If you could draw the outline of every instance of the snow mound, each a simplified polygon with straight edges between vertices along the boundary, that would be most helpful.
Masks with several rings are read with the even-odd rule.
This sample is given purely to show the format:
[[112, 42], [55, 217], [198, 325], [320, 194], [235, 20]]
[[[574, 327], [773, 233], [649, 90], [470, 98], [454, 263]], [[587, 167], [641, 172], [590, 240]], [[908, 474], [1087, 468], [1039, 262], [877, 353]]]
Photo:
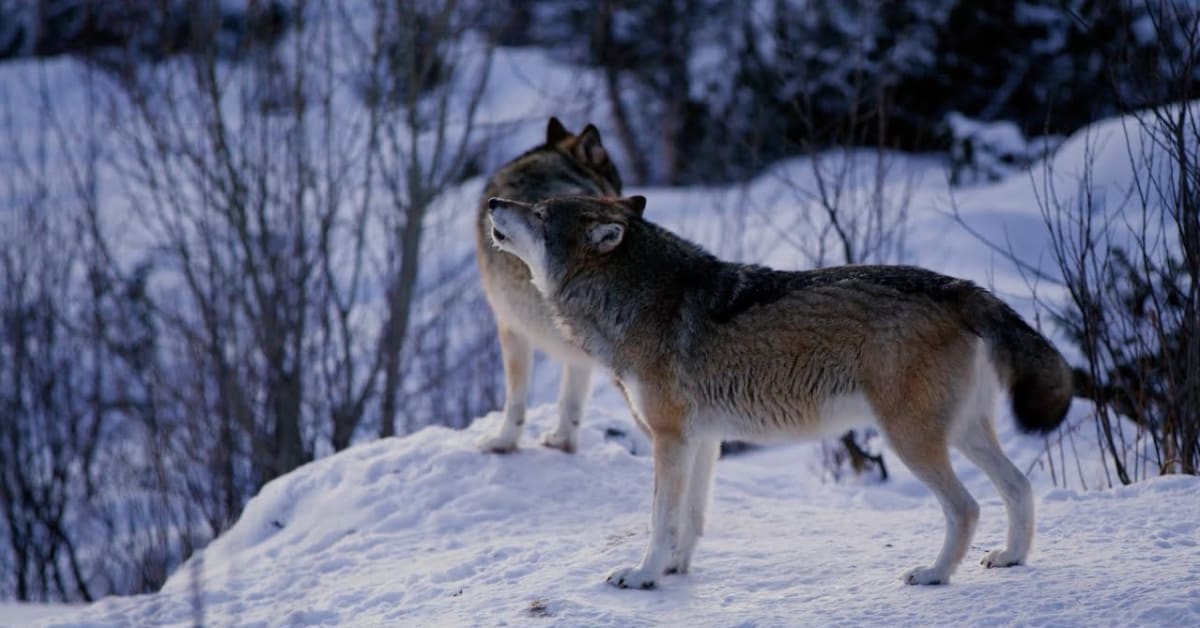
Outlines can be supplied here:
[[[822, 483], [810, 444], [766, 448], [720, 462], [709, 530], [701, 542], [691, 575], [666, 578], [655, 591], [617, 591], [603, 582], [609, 568], [635, 563], [646, 542], [652, 481], [646, 441], [619, 407], [595, 407], [586, 416], [578, 455], [533, 446], [535, 434], [553, 427], [555, 410], [547, 405], [532, 410], [524, 449], [508, 457], [478, 453], [473, 441], [498, 426], [499, 414], [489, 415], [462, 432], [432, 427], [409, 436], [369, 443], [307, 465], [266, 485], [233, 528], [183, 566], [157, 595], [105, 599], [75, 614], [47, 619], [48, 626], [204, 625], [498, 625], [544, 619], [556, 625], [614, 625], [997, 624], [1200, 624], [1200, 547], [1200, 477], [1165, 477], [1114, 490], [1083, 492], [1040, 486], [1038, 535], [1030, 566], [988, 571], [976, 564], [984, 552], [1003, 543], [1005, 519], [999, 498], [975, 470], [956, 464], [984, 509], [974, 548], [949, 587], [913, 588], [898, 582], [901, 570], [931, 561], [941, 543], [943, 524], [936, 502], [899, 468], [893, 483]], [[1006, 449], [1029, 446], [1006, 437]]]

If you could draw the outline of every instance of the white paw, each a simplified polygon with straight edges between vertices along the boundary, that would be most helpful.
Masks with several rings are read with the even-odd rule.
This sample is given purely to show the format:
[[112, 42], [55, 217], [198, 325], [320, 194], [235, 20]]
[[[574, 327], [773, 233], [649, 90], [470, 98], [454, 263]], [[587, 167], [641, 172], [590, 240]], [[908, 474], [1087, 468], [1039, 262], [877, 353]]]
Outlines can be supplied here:
[[517, 448], [517, 439], [500, 436], [488, 436], [480, 439], [477, 443], [477, 447], [482, 451], [486, 453], [496, 453], [505, 454], [514, 452]]
[[560, 450], [566, 453], [574, 453], [576, 450], [576, 439], [573, 437], [564, 437], [556, 431], [543, 434], [539, 442], [546, 447]]
[[1006, 549], [1004, 550], [995, 550], [986, 554], [980, 563], [987, 568], [1003, 568], [1024, 564], [1024, 557], [1015, 554]]
[[938, 585], [949, 584], [949, 574], [944, 571], [932, 568], [918, 567], [905, 572], [900, 578], [904, 583], [912, 585]]
[[626, 589], [651, 589], [655, 587], [657, 575], [641, 568], [634, 567], [632, 568], [618, 568], [610, 572], [607, 578], [608, 583], [619, 588]]

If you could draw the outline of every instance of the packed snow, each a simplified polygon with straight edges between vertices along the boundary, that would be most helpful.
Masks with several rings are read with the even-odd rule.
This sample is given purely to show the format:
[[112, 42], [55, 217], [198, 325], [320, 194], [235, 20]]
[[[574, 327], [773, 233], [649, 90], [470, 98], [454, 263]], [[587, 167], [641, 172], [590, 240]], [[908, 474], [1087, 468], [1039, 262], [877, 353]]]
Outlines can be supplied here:
[[28, 626], [52, 617], [65, 614], [71, 611], [76, 605], [64, 604], [4, 601], [0, 603], [0, 628]]
[[941, 543], [944, 520], [935, 499], [898, 465], [888, 483], [824, 481], [812, 444], [769, 447], [719, 462], [709, 525], [688, 575], [667, 577], [652, 591], [616, 590], [603, 581], [609, 568], [635, 563], [646, 543], [652, 480], [646, 442], [621, 409], [602, 403], [588, 412], [576, 456], [534, 446], [535, 435], [554, 426], [552, 406], [533, 409], [525, 448], [508, 457], [478, 453], [473, 442], [499, 424], [496, 413], [461, 432], [432, 426], [407, 437], [368, 443], [308, 465], [265, 486], [232, 529], [190, 560], [155, 595], [106, 599], [70, 614], [49, 618], [45, 626], [216, 625], [501, 625], [540, 622], [556, 625], [982, 625], [1196, 625], [1200, 618], [1200, 478], [1170, 475], [1123, 488], [1088, 491], [1054, 488], [1038, 460], [1043, 444], [1000, 424], [1005, 449], [1023, 466], [1030, 466], [1038, 495], [1037, 537], [1029, 566], [986, 570], [977, 561], [1005, 539], [1003, 504], [982, 473], [957, 458], [956, 467], [983, 509], [973, 548], [948, 587], [911, 587], [898, 581], [902, 570], [931, 561]]

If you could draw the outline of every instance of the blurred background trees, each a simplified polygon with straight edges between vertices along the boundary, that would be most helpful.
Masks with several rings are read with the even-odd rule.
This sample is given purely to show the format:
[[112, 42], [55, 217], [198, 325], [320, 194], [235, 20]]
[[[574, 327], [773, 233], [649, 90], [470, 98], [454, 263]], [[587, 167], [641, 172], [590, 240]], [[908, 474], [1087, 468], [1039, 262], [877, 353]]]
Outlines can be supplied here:
[[[0, 557], [15, 568], [0, 575], [0, 597], [74, 600], [157, 589], [180, 560], [231, 525], [263, 483], [362, 437], [407, 433], [432, 421], [458, 426], [496, 406], [498, 370], [475, 289], [472, 258], [441, 256], [425, 234], [443, 238], [450, 218], [433, 204], [466, 175], [478, 150], [473, 118], [490, 70], [491, 42], [474, 36], [479, 9], [454, 2], [372, 2], [350, 12], [342, 2], [256, 3], [203, 2], [47, 3], [0, 4], [1, 49], [8, 55], [78, 55], [87, 83], [80, 102], [64, 102], [50, 72], [25, 72], [22, 84], [4, 85], [3, 239], [0, 243], [0, 381]], [[450, 331], [465, 324], [480, 330], [464, 338]]]
[[[598, 75], [605, 137], [628, 184], [679, 185], [745, 182], [785, 157], [807, 156], [813, 172], [790, 186], [803, 211], [794, 224], [812, 237], [788, 241], [809, 265], [903, 262], [908, 198], [883, 194], [895, 150], [947, 152], [956, 184], [998, 176], [1038, 160], [1064, 135], [1106, 116], [1135, 111], [1175, 159], [1147, 170], [1146, 184], [1121, 208], [1107, 208], [1110, 223], [1130, 211], [1176, 234], [1094, 249], [1105, 225], [1088, 206], [1048, 200], [1045, 213], [1072, 301], [1054, 313], [1082, 353], [1079, 390], [1097, 404], [1097, 433], [1109, 448], [1118, 482], [1146, 476], [1118, 443], [1151, 435], [1158, 470], [1194, 472], [1200, 466], [1198, 308], [1197, 123], [1191, 109], [1169, 104], [1193, 99], [1200, 70], [1196, 7], [1169, 1], [837, 2], [698, 0], [399, 0], [203, 0], [0, 0], [0, 62], [23, 60], [31, 70], [0, 86], [0, 452], [0, 565], [0, 598], [74, 600], [155, 590], [184, 558], [230, 526], [265, 481], [361, 440], [407, 433], [431, 423], [461, 426], [498, 405], [502, 392], [495, 339], [469, 254], [447, 253], [476, 202], [457, 187], [527, 147], [490, 148], [496, 126], [478, 119], [496, 47], [536, 47]], [[885, 469], [864, 435], [849, 435], [827, 457], [831, 471]], [[67, 98], [53, 68], [67, 62], [81, 68]], [[1143, 434], [1112, 433], [1120, 415], [1135, 419]]]
[[1027, 136], [1069, 133], [1095, 120], [1169, 99], [1171, 87], [1135, 87], [1186, 46], [1187, 24], [1156, 18], [1177, 2], [1027, 0], [1002, 3], [980, 3], [952, 0], [828, 2], [687, 0], [578, 2], [547, 0], [507, 0], [506, 16], [528, 16], [503, 23], [504, 44], [547, 46], [574, 61], [604, 70], [619, 134], [635, 183], [703, 183], [745, 179], [780, 157], [798, 154], [808, 145], [840, 145], [850, 138], [857, 143], [918, 151], [948, 149], [951, 138], [944, 118], [953, 111], [983, 121], [1010, 120]]

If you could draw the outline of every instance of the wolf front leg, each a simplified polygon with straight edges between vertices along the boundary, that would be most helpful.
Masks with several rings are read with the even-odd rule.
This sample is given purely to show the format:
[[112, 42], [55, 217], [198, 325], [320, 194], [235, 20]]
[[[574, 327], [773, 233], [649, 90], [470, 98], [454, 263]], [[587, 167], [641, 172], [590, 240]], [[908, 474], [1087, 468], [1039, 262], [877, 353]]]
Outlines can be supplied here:
[[577, 447], [577, 431], [581, 421], [583, 409], [591, 390], [591, 378], [592, 368], [590, 364], [566, 364], [563, 369], [558, 402], [560, 416], [557, 428], [552, 432], [545, 433], [540, 441], [544, 446], [561, 450], [567, 453], [574, 453]]
[[482, 451], [497, 453], [509, 453], [515, 450], [525, 421], [527, 391], [532, 358], [532, 346], [527, 338], [514, 330], [502, 327], [499, 331], [499, 337], [502, 353], [506, 393], [504, 409], [504, 421], [498, 434], [483, 437], [477, 444]]
[[716, 439], [704, 439], [696, 443], [692, 450], [692, 458], [687, 472], [685, 493], [681, 513], [681, 525], [678, 542], [674, 549], [673, 556], [665, 571], [668, 574], [684, 574], [688, 572], [692, 555], [699, 536], [703, 534], [716, 462], [720, 454], [720, 441]]
[[652, 510], [650, 543], [639, 566], [612, 570], [606, 581], [619, 588], [653, 588], [666, 569], [680, 541], [681, 509], [687, 487], [688, 468], [694, 459], [695, 443], [690, 443], [678, 433], [658, 433], [654, 434], [653, 458], [654, 472], [654, 493]]

